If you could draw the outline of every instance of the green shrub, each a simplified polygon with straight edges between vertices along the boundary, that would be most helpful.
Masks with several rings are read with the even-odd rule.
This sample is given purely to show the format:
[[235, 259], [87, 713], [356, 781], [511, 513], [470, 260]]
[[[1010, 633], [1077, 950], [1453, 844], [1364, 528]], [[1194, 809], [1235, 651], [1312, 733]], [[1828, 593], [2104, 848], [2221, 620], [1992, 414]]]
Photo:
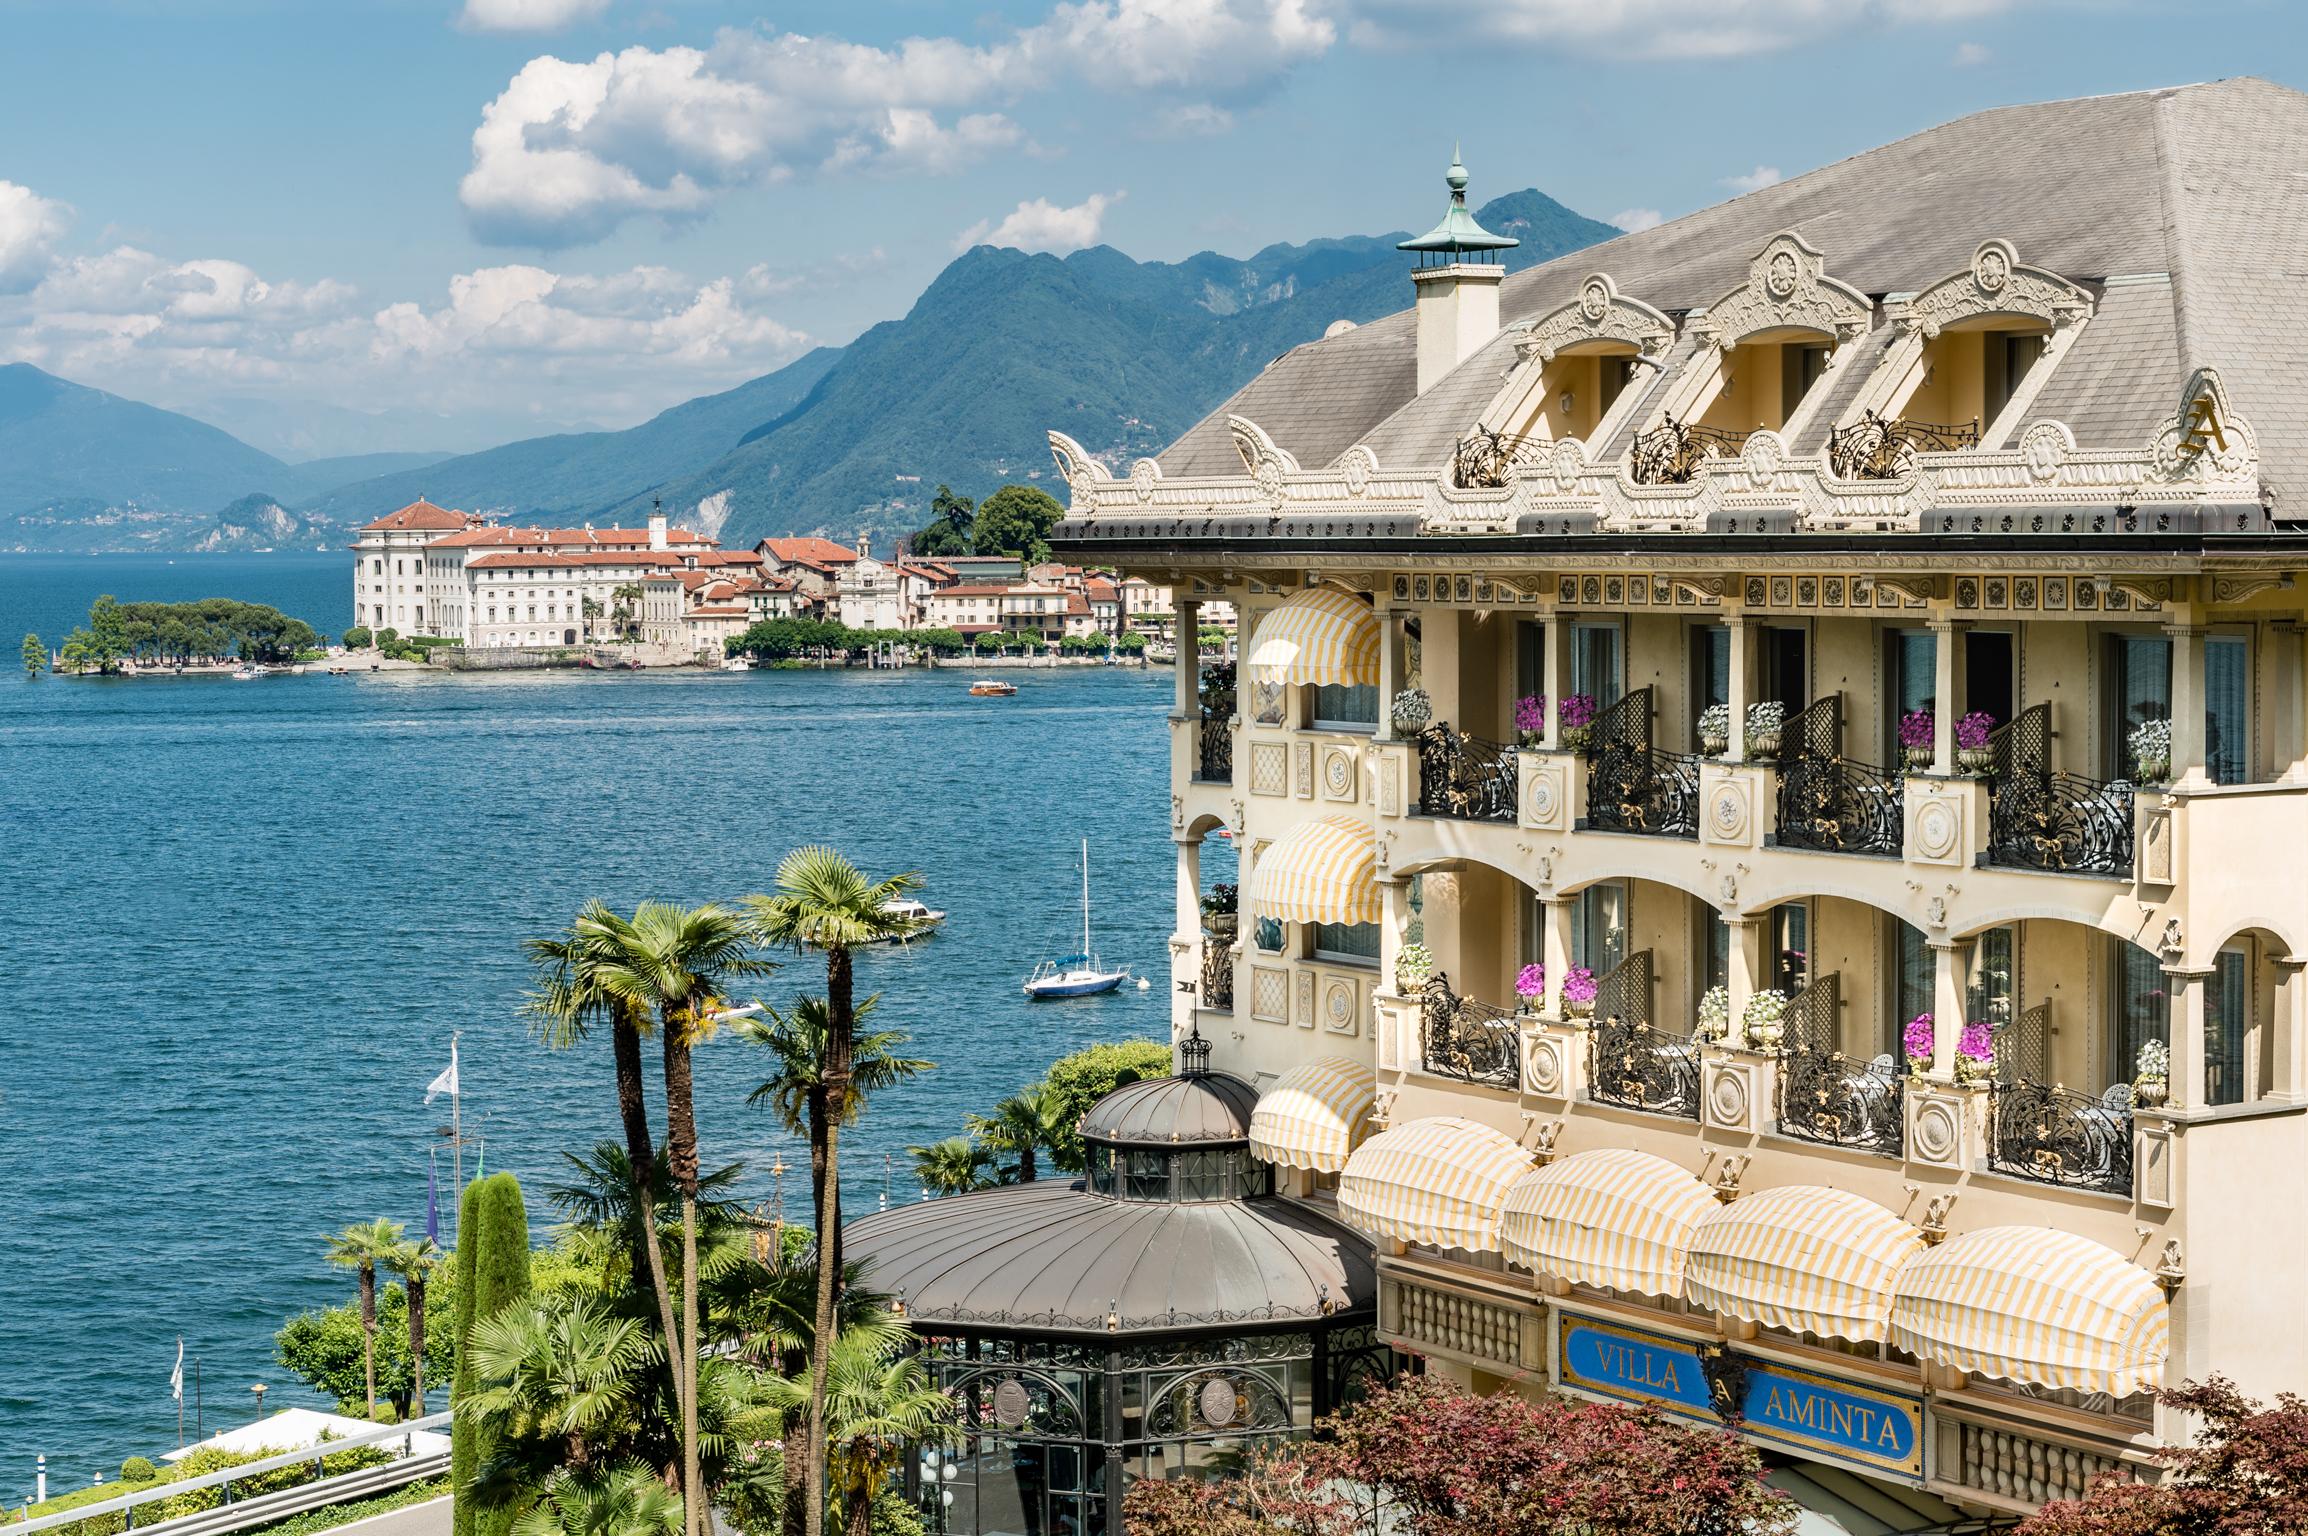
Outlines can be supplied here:
[[1060, 1119], [1066, 1128], [1050, 1147], [1051, 1161], [1063, 1172], [1081, 1172], [1084, 1166], [1084, 1149], [1073, 1128], [1092, 1105], [1117, 1088], [1143, 1079], [1169, 1076], [1173, 1071], [1171, 1046], [1158, 1041], [1136, 1040], [1102, 1043], [1071, 1054], [1051, 1065], [1043, 1084], [1064, 1106]]
[[346, 630], [341, 637], [342, 644], [349, 649], [366, 649], [373, 643], [374, 634], [368, 627], [357, 625]]
[[127, 1484], [141, 1484], [156, 1481], [160, 1475], [157, 1466], [150, 1459], [140, 1456], [131, 1456], [120, 1465], [120, 1481]]
[[389, 648], [399, 643], [401, 636], [397, 629], [388, 627], [377, 632], [375, 638], [377, 645], [381, 648]]
[[[520, 1188], [513, 1175], [502, 1173], [475, 1181], [465, 1192], [459, 1221], [457, 1334], [461, 1343], [475, 1325], [531, 1291], [528, 1226]], [[457, 1490], [468, 1489], [476, 1469], [495, 1451], [494, 1439], [466, 1414], [452, 1420], [452, 1478]], [[506, 1536], [517, 1511], [511, 1505], [479, 1511], [470, 1499], [459, 1497], [453, 1505], [453, 1536]], [[478, 1384], [466, 1353], [460, 1349], [453, 1401], [469, 1401]]]
[[[312, 1311], [290, 1318], [275, 1335], [276, 1360], [316, 1390], [357, 1416], [364, 1410], [363, 1338], [356, 1301]], [[408, 1351], [407, 1296], [400, 1283], [387, 1283], [379, 1287], [377, 1299], [376, 1373], [379, 1395], [400, 1399], [413, 1391], [413, 1373]], [[453, 1272], [445, 1265], [426, 1288], [426, 1378], [433, 1386], [451, 1380], [455, 1369], [454, 1299], [457, 1291]]]

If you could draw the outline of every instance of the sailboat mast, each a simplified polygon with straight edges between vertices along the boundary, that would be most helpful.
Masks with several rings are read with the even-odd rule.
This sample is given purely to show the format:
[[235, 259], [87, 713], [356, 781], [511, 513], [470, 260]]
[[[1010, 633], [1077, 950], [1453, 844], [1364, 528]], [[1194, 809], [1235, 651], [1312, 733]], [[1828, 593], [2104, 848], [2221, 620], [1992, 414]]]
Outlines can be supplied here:
[[1082, 895], [1084, 935], [1082, 948], [1085, 956], [1089, 956], [1091, 951], [1090, 930], [1090, 905], [1089, 868], [1087, 856], [1087, 841], [1085, 836], [1081, 846], [1082, 872]]

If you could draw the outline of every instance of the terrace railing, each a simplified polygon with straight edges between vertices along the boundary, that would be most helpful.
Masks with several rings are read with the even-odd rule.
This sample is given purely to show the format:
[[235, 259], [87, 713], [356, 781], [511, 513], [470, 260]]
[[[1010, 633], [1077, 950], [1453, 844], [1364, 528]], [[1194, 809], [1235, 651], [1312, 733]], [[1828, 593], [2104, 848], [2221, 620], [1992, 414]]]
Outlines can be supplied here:
[[1453, 464], [1453, 484], [1461, 489], [1498, 489], [1509, 485], [1516, 464], [1530, 461], [1533, 448], [1544, 448], [1546, 440], [1479, 428], [1455, 445]]
[[1844, 758], [1841, 745], [1843, 727], [1841, 694], [1830, 694], [1786, 721], [1782, 730], [1777, 795], [1777, 842], [1783, 846], [1826, 851], [1898, 855], [1903, 845], [1904, 780], [1872, 765]]
[[1592, 829], [1693, 839], [1697, 838], [1700, 782], [1699, 759], [1694, 755], [1659, 751], [1653, 747], [1654, 689], [1644, 686], [1625, 695], [1595, 718], [1588, 752], [1587, 825]]
[[1205, 711], [1197, 721], [1197, 757], [1194, 776], [1199, 783], [1231, 783], [1233, 777], [1232, 754], [1232, 735], [1227, 718], [1215, 718]]
[[1899, 1157], [1904, 1144], [1903, 1076], [1888, 1053], [1864, 1062], [1839, 1050], [1840, 976], [1832, 971], [1813, 980], [1789, 1002], [1775, 1088], [1775, 1120], [1780, 1135]]
[[1995, 865], [2129, 877], [2134, 861], [2133, 795], [2130, 785], [2051, 771], [2051, 716], [2048, 702], [2023, 711], [1991, 736], [1991, 776], [1987, 860]]
[[1509, 1089], [1519, 1086], [1521, 1071], [1521, 1027], [1514, 1013], [1452, 991], [1446, 974], [1437, 971], [1424, 986], [1421, 997], [1421, 1046], [1424, 1069], [1431, 1074]]
[[1693, 1120], [1700, 1118], [1699, 1051], [1689, 1038], [1652, 1025], [1653, 953], [1646, 949], [1628, 957], [1599, 980], [1590, 1037], [1589, 1096], [1598, 1102]]
[[1234, 1002], [1235, 956], [1231, 945], [1214, 936], [1205, 935], [1202, 942], [1199, 987], [1199, 1005], [1212, 1011], [1231, 1012]]
[[1635, 435], [1631, 449], [1630, 470], [1636, 484], [1688, 484], [1707, 458], [1737, 456], [1749, 434], [1688, 424], [1667, 416], [1658, 426]]
[[2026, 1078], [1990, 1084], [1988, 1165], [1991, 1171], [2053, 1185], [2129, 1196], [2133, 1187], [2133, 1109], [2130, 1085], [2119, 1083], [2097, 1098]]
[[1462, 734], [1439, 722], [1418, 735], [1420, 766], [1420, 813], [1425, 816], [1512, 823], [1517, 817], [1517, 756], [1513, 747]]
[[1858, 422], [1831, 431], [1828, 446], [1830, 472], [1843, 479], [1892, 479], [1911, 471], [1919, 453], [1950, 451], [1977, 446], [1980, 440], [1979, 423], [1947, 424], [1886, 418], [1869, 409]]

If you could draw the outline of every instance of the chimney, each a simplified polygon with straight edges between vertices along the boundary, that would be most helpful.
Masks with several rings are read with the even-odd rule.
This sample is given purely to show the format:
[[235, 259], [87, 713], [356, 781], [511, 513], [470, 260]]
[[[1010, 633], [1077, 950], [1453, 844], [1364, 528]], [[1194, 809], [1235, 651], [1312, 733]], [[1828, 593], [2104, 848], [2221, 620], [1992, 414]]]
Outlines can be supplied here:
[[653, 499], [653, 508], [648, 522], [649, 548], [656, 552], [663, 552], [669, 548], [668, 528], [667, 519], [662, 509], [661, 500]]
[[1490, 234], [1477, 223], [1466, 207], [1467, 174], [1456, 149], [1445, 177], [1451, 199], [1443, 221], [1425, 236], [1400, 243], [1397, 248], [1414, 253], [1417, 333], [1417, 392], [1422, 395], [1497, 334], [1500, 323], [1499, 287], [1505, 274], [1503, 253], [1519, 244], [1517, 239]]

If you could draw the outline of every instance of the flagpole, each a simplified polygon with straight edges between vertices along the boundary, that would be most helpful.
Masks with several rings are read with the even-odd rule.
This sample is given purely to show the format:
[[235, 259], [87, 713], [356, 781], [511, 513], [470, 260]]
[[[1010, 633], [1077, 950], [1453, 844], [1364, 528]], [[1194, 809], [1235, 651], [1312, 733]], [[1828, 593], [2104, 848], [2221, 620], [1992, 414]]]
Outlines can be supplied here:
[[200, 1357], [194, 1357], [195, 1411], [195, 1434], [197, 1438], [205, 1438], [200, 1386]]
[[[452, 1144], [454, 1149], [456, 1185], [460, 1210], [464, 1186], [461, 1171], [462, 1138], [461, 1131], [461, 1074], [458, 1067], [457, 1044], [461, 1032], [452, 1032], [452, 1072], [457, 1074], [456, 1086], [452, 1090]], [[452, 1236], [461, 1236], [452, 1223]]]

